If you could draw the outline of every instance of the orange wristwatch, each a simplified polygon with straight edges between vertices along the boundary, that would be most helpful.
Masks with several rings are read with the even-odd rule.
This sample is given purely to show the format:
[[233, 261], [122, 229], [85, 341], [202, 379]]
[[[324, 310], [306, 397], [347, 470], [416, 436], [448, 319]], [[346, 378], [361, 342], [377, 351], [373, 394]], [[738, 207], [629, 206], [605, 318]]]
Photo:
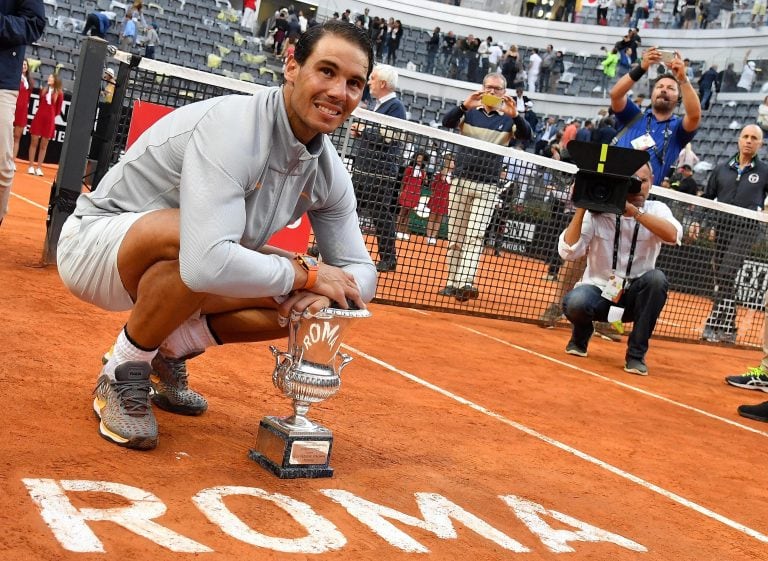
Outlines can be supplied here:
[[313, 287], [317, 279], [318, 269], [319, 268], [317, 259], [309, 255], [300, 254], [296, 254], [294, 259], [307, 273], [307, 279], [305, 284], [300, 288], [305, 289], [309, 289]]

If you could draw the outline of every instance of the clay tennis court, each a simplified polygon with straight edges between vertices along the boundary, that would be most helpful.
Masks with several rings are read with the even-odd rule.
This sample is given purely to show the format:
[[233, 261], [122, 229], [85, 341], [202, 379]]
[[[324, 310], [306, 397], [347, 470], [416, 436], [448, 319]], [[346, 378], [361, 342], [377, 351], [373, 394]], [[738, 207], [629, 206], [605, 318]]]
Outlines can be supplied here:
[[210, 410], [199, 419], [157, 411], [161, 443], [150, 453], [119, 448], [98, 437], [90, 396], [103, 354], [127, 316], [104, 312], [76, 300], [61, 285], [54, 267], [38, 268], [45, 232], [45, 213], [53, 171], [47, 168], [44, 179], [17, 174], [10, 211], [0, 230], [0, 276], [2, 280], [0, 394], [4, 438], [0, 444], [0, 553], [3, 560], [152, 559], [199, 559], [460, 560], [521, 559], [727, 561], [768, 559], [768, 487], [764, 483], [768, 454], [768, 426], [737, 417], [736, 406], [768, 399], [768, 394], [728, 388], [722, 377], [758, 363], [761, 352], [654, 340], [648, 358], [650, 376], [643, 378], [623, 373], [624, 345], [595, 339], [586, 359], [563, 354], [567, 329], [543, 330], [533, 325], [380, 305], [372, 305], [373, 319], [361, 320], [345, 341], [355, 360], [344, 372], [341, 392], [310, 411], [310, 416], [335, 431], [331, 479], [278, 480], [247, 458], [262, 416], [289, 413], [289, 402], [271, 386], [273, 360], [265, 343], [212, 349], [190, 364], [192, 383], [210, 400]]

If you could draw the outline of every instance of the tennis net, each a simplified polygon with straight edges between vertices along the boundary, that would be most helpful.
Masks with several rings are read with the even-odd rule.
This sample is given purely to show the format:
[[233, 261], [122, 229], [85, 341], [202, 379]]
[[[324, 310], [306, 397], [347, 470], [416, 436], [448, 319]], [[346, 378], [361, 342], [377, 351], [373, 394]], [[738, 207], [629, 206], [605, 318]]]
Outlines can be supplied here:
[[[359, 204], [360, 224], [372, 256], [381, 269], [375, 301], [388, 304], [554, 325], [568, 325], [558, 310], [564, 294], [581, 275], [578, 265], [563, 263], [557, 252], [558, 237], [568, 224], [574, 210], [568, 197], [577, 167], [518, 149], [503, 147], [471, 139], [450, 131], [388, 117], [358, 108], [350, 120], [330, 136], [352, 175]], [[754, 346], [762, 343], [763, 297], [768, 287], [768, 245], [766, 241], [766, 218], [760, 213], [725, 205], [668, 189], [653, 186], [650, 198], [666, 202], [684, 228], [682, 245], [664, 245], [656, 265], [666, 273], [670, 287], [668, 300], [656, 327], [655, 336], [688, 341], [706, 340]], [[134, 102], [138, 100], [174, 107], [224, 94], [251, 94], [263, 86], [146, 59], [138, 60], [118, 51], [114, 59], [128, 71], [122, 71], [124, 94], [109, 111], [119, 111], [119, 123], [106, 153], [112, 165], [125, 148]], [[459, 153], [472, 153], [479, 190], [483, 191], [470, 214], [449, 218], [447, 193], [456, 182], [451, 170]], [[459, 260], [446, 244], [449, 225], [464, 232], [462, 239], [465, 256]]]

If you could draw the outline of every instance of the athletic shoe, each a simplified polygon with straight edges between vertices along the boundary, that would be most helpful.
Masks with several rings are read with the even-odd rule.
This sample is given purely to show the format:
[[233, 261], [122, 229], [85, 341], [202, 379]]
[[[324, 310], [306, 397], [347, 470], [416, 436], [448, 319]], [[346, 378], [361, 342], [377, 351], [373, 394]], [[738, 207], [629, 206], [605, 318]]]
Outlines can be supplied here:
[[43, 176], [44, 174], [41, 168], [39, 167], [37, 167], [35, 171], [35, 174], [38, 176]]
[[436, 245], [437, 243], [437, 239], [432, 237], [431, 237], [427, 239], [427, 244], [432, 245]]
[[164, 410], [175, 413], [193, 416], [202, 415], [208, 408], [207, 400], [200, 394], [189, 388], [186, 364], [186, 357], [181, 359], [173, 359], [162, 355], [158, 353], [152, 361], [152, 373], [150, 379], [153, 392], [151, 399], [154, 404]]
[[581, 357], [588, 357], [587, 349], [582, 347], [571, 341], [570, 340], [568, 344], [567, 344], [565, 352], [568, 354]]
[[35, 175], [35, 170], [34, 166], [29, 166], [27, 173], [31, 175]]
[[617, 342], [621, 341], [621, 335], [616, 331], [614, 326], [607, 322], [594, 322], [594, 330], [597, 335], [606, 340], [610, 341]]
[[459, 302], [465, 302], [471, 299], [477, 299], [479, 296], [479, 290], [471, 284], [466, 284], [460, 288], [456, 288], [454, 296]]
[[749, 368], [745, 374], [739, 375], [729, 376], [724, 379], [730, 385], [744, 389], [753, 390], [758, 390], [768, 392], [768, 373], [760, 367]]
[[104, 373], [100, 376], [94, 391], [93, 409], [100, 421], [99, 430], [102, 437], [121, 446], [136, 449], [154, 449], [158, 441], [158, 429], [149, 398], [151, 386], [150, 381], [151, 366], [148, 362], [130, 361], [116, 366], [114, 380]]
[[642, 359], [627, 357], [626, 362], [624, 367], [624, 371], [626, 372], [643, 376], [648, 376], [648, 370], [646, 365]]
[[764, 402], [757, 405], [742, 405], [738, 407], [738, 413], [742, 416], [751, 419], [764, 422], [768, 422], [768, 402]]
[[438, 291], [438, 294], [442, 296], [446, 296], [451, 297], [455, 296], [456, 292], [456, 288], [452, 286], [447, 286], [442, 289]]

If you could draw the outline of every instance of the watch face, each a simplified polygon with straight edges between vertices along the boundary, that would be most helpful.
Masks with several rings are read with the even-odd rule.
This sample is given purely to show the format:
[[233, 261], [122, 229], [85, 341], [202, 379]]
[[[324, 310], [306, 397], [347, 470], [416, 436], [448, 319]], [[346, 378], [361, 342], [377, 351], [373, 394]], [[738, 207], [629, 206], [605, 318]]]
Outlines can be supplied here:
[[318, 263], [317, 259], [309, 255], [300, 255], [296, 257], [305, 267], [310, 268], [317, 267]]

